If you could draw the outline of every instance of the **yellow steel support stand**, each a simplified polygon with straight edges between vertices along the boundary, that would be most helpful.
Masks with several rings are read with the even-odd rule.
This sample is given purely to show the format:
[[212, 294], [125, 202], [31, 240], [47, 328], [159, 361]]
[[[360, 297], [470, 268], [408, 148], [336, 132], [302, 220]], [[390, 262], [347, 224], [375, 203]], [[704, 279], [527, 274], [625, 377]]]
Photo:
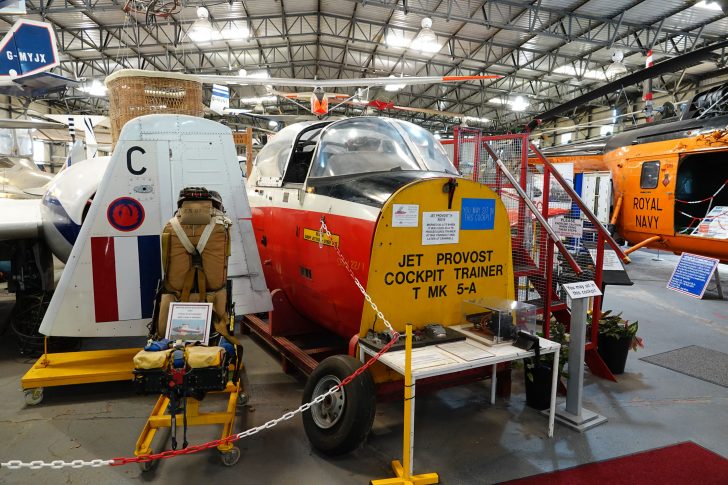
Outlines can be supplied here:
[[139, 350], [138, 348], [89, 351], [81, 351], [62, 353], [48, 353], [47, 344], [48, 336], [44, 340], [44, 353], [32, 366], [21, 379], [21, 386], [26, 396], [26, 403], [32, 405], [40, 403], [43, 398], [43, 388], [48, 387], [128, 380], [133, 379], [133, 357]]
[[414, 409], [413, 405], [414, 397], [414, 386], [412, 380], [411, 364], [412, 342], [412, 324], [408, 323], [406, 327], [404, 394], [404, 422], [403, 445], [403, 460], [405, 467], [397, 460], [392, 461], [391, 465], [396, 477], [394, 478], [379, 479], [371, 481], [371, 485], [393, 485], [397, 484], [408, 485], [426, 485], [439, 483], [439, 475], [435, 473], [413, 475], [413, 461]]
[[[228, 402], [225, 411], [217, 412], [201, 413], [199, 409], [200, 401], [191, 397], [186, 398], [187, 416], [187, 427], [222, 424], [221, 440], [232, 434], [236, 415], [236, 407], [241, 387], [239, 378], [237, 384], [229, 380], [226, 387], [223, 391], [208, 393], [213, 394], [229, 393]], [[151, 444], [159, 428], [171, 428], [171, 416], [168, 412], [169, 398], [161, 395], [157, 401], [137, 441], [134, 452], [135, 456], [153, 454]], [[223, 454], [232, 452], [234, 447], [233, 443], [223, 443], [216, 448]], [[176, 425], [181, 428], [183, 424], [183, 415], [180, 411], [176, 416]], [[235, 463], [228, 463], [223, 457], [223, 463], [230, 465]], [[239, 458], [239, 449], [237, 453]]]

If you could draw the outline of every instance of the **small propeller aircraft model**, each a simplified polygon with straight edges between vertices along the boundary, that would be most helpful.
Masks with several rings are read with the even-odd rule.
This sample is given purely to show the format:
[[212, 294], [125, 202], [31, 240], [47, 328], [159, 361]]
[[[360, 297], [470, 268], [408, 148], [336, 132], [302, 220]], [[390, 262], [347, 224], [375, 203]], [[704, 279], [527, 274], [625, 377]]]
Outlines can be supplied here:
[[77, 84], [77, 81], [48, 72], [59, 64], [59, 59], [54, 32], [50, 24], [21, 18], [13, 24], [10, 30], [0, 42], [0, 94], [15, 96], [37, 97], [56, 91], [64, 89], [68, 86]]
[[[656, 122], [643, 124], [608, 137], [544, 149], [543, 153], [553, 162], [572, 162], [576, 171], [608, 170], [612, 173], [613, 193], [612, 223], [616, 232], [633, 245], [633, 249], [647, 247], [680, 253], [687, 252], [728, 261], [728, 141], [728, 83], [695, 95], [682, 112]], [[669, 72], [677, 72], [704, 59], [714, 51], [728, 46], [728, 40], [717, 43], [665, 61], [617, 80], [541, 115], [530, 124], [530, 128], [559, 114], [629, 85]], [[531, 162], [540, 163], [536, 157]]]
[[[329, 99], [336, 99], [341, 105], [356, 98], [357, 94], [353, 95], [325, 92], [324, 88], [341, 87], [351, 87], [360, 88], [365, 85], [368, 89], [375, 86], [400, 86], [408, 84], [427, 84], [461, 82], [502, 78], [500, 75], [445, 76], [403, 77], [377, 77], [353, 79], [324, 80], [306, 79], [264, 78], [243, 76], [197, 75], [202, 82], [229, 85], [287, 86], [313, 87], [313, 92], [303, 93], [280, 93], [272, 89], [272, 93], [280, 97], [290, 100], [319, 117], [327, 115], [330, 111], [329, 104]], [[311, 103], [307, 108], [297, 100], [307, 100]], [[394, 105], [386, 107], [394, 108]]]

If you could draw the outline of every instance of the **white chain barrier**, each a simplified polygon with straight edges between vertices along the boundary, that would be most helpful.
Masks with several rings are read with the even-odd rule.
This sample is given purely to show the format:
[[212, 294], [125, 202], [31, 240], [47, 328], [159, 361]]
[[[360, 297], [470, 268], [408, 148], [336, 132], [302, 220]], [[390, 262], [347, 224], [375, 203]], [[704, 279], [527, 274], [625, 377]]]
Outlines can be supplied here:
[[[188, 448], [169, 452], [164, 452], [146, 457], [127, 458], [106, 460], [95, 459], [90, 461], [76, 460], [68, 462], [61, 460], [46, 462], [39, 460], [28, 462], [17, 460], [11, 460], [7, 462], [0, 462], [0, 467], [14, 470], [25, 468], [34, 469], [49, 468], [53, 469], [113, 466], [134, 462], [142, 462], [184, 454], [188, 454], [212, 447], [217, 443], [226, 442], [231, 442], [254, 435], [263, 430], [272, 428], [284, 421], [290, 420], [297, 415], [309, 410], [313, 405], [322, 403], [326, 398], [334, 394], [356, 377], [356, 376], [367, 367], [361, 367], [356, 372], [345, 379], [337, 386], [333, 387], [325, 393], [318, 396], [310, 402], [303, 404], [296, 409], [288, 412], [259, 426], [251, 428], [222, 440], [217, 440], [204, 445], [193, 446]], [[341, 262], [366, 300], [393, 336], [390, 345], [386, 346], [374, 357], [369, 362], [369, 366], [399, 338], [399, 333], [395, 331], [390, 323], [379, 309], [356, 276], [341, 251], [338, 244], [334, 242], [332, 235], [322, 217], [319, 232], [319, 247], [323, 249], [324, 232], [329, 239]]]

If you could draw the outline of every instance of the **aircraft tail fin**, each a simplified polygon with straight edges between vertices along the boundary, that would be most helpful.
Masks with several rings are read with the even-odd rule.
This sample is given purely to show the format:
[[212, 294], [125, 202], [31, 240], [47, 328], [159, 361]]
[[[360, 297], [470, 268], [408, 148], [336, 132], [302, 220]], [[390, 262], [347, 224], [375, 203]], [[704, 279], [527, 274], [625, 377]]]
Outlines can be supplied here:
[[229, 108], [230, 94], [229, 88], [226, 86], [215, 84], [213, 84], [212, 90], [212, 94], [210, 104], [210, 109], [218, 114], [223, 114], [225, 110]]
[[18, 78], [50, 70], [59, 64], [59, 58], [56, 45], [55, 34], [50, 24], [26, 19], [20, 19], [14, 23], [10, 30], [0, 42], [0, 77]]
[[74, 143], [63, 165], [62, 170], [75, 163], [85, 159], [84, 155], [83, 144], [80, 140], [74, 141]]
[[40, 328], [42, 334], [50, 336], [142, 336], [148, 333], [147, 325], [151, 322], [157, 284], [162, 276], [160, 232], [176, 209], [179, 190], [189, 186], [203, 186], [219, 193], [231, 222], [231, 253], [228, 270], [233, 283], [231, 295], [239, 314], [265, 312], [272, 308], [270, 296], [266, 286], [251, 221], [251, 215], [230, 129], [210, 120], [182, 115], [155, 115], [138, 117], [125, 124], [80, 230]]
[[98, 153], [98, 143], [95, 134], [92, 121], [89, 117], [83, 117], [83, 122], [85, 134], [86, 142], [86, 155], [87, 159], [91, 159], [96, 157]]

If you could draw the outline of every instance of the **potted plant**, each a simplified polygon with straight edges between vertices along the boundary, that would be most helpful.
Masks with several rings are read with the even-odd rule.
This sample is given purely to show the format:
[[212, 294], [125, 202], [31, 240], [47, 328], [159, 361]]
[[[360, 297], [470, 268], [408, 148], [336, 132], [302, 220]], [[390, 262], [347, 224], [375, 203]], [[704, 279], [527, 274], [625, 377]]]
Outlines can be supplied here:
[[[542, 356], [539, 362], [535, 362], [535, 359], [531, 358], [525, 361], [524, 372], [526, 395], [526, 403], [529, 407], [540, 410], [548, 408], [550, 404], [552, 378], [553, 358], [553, 353]], [[569, 377], [564, 371], [564, 367], [568, 359], [568, 348], [570, 335], [567, 333], [564, 325], [552, 318], [549, 339], [561, 344], [559, 356], [559, 377]]]
[[598, 331], [598, 339], [597, 348], [600, 355], [610, 370], [614, 374], [622, 374], [624, 371], [629, 350], [636, 350], [644, 347], [642, 338], [637, 336], [638, 326], [638, 321], [631, 323], [621, 317], [622, 313], [613, 315], [611, 310], [602, 313], [599, 320]]

